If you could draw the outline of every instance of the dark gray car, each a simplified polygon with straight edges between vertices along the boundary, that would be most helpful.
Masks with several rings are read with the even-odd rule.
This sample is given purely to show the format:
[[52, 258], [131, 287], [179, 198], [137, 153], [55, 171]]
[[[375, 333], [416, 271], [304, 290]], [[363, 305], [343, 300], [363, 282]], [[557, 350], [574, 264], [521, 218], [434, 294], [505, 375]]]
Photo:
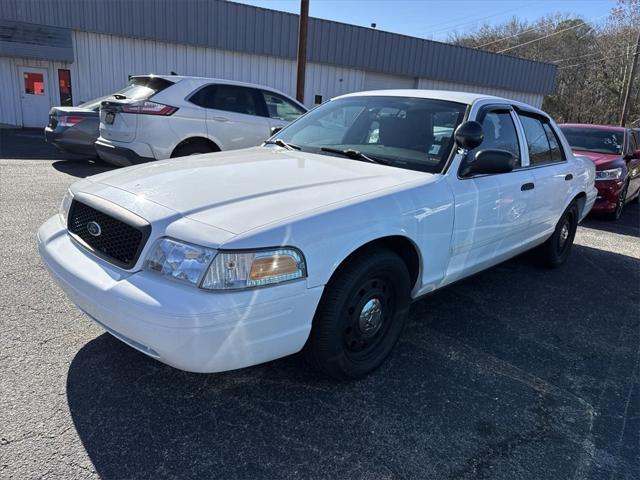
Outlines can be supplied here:
[[66, 107], [60, 106], [51, 108], [49, 115], [49, 124], [44, 128], [45, 140], [64, 152], [93, 157], [97, 156], [94, 145], [99, 135], [99, 114], [100, 102], [109, 97], [102, 97], [75, 107]]

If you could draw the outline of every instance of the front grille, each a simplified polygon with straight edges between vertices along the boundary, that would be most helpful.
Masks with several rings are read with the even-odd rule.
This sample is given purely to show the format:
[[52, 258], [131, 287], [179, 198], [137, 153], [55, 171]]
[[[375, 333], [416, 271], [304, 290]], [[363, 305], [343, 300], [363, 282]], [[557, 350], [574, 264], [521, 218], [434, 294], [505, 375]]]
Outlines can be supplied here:
[[149, 235], [150, 227], [136, 227], [77, 200], [73, 200], [68, 216], [68, 231], [93, 252], [111, 262], [125, 268], [130, 268], [134, 266]]
[[49, 127], [53, 129], [57, 127], [58, 121], [57, 117], [54, 115], [49, 115]]

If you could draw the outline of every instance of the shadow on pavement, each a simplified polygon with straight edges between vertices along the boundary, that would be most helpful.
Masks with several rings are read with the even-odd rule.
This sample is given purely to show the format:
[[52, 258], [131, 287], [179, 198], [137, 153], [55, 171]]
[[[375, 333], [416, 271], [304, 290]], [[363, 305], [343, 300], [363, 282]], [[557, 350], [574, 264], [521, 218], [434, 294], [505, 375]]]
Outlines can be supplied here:
[[239, 371], [207, 375], [182, 372], [148, 358], [104, 333], [79, 350], [68, 371], [67, 397], [75, 427], [99, 475], [105, 479], [174, 477], [185, 478], [535, 478], [588, 478], [606, 473], [618, 478], [631, 478], [638, 469], [637, 445], [640, 440], [640, 394], [637, 363], [640, 335], [636, 296], [623, 294], [640, 283], [638, 259], [578, 245], [564, 268], [546, 271], [534, 265], [529, 256], [521, 256], [413, 304], [410, 324], [390, 360], [378, 371], [361, 381], [337, 383], [311, 372], [297, 355]]
[[28, 159], [38, 160], [47, 159], [51, 160], [68, 158], [70, 155], [59, 152], [53, 145], [45, 143], [43, 129], [22, 129], [4, 128], [0, 130], [0, 159]]
[[640, 204], [636, 203], [632, 203], [626, 205], [621, 218], [617, 221], [611, 220], [603, 216], [592, 213], [582, 222], [582, 226], [593, 229], [629, 236], [640, 237]]
[[81, 160], [71, 160], [57, 161], [52, 164], [53, 168], [63, 173], [77, 177], [83, 178], [110, 170], [116, 168], [96, 159], [83, 159]]

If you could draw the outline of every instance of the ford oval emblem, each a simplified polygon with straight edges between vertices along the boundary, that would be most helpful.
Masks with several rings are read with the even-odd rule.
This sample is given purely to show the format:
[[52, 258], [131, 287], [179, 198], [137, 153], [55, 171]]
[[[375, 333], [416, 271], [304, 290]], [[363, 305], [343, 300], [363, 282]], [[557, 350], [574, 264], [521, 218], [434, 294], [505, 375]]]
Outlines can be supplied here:
[[96, 237], [100, 236], [102, 232], [101, 227], [98, 223], [94, 221], [91, 221], [87, 223], [86, 227], [89, 234], [95, 237]]

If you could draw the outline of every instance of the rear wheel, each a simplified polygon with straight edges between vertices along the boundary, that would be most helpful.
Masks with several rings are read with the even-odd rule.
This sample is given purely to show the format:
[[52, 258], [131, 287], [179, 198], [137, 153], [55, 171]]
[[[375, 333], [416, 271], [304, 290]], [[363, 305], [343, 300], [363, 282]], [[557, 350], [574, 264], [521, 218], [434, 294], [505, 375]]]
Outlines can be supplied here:
[[410, 278], [406, 266], [400, 257], [388, 250], [375, 250], [355, 258], [339, 269], [326, 287], [313, 321], [312, 330], [303, 351], [304, 358], [315, 368], [336, 379], [354, 379], [364, 376], [379, 367], [390, 353], [400, 336], [407, 318], [410, 302]]
[[557, 224], [553, 234], [547, 241], [538, 248], [539, 257], [543, 264], [551, 268], [556, 268], [564, 264], [570, 254], [578, 224], [579, 210], [576, 203], [572, 202], [567, 208], [561, 217]]
[[205, 141], [188, 141], [178, 146], [174, 151], [171, 156], [172, 158], [192, 155], [196, 155], [215, 151], [219, 151], [219, 149], [210, 144]]

